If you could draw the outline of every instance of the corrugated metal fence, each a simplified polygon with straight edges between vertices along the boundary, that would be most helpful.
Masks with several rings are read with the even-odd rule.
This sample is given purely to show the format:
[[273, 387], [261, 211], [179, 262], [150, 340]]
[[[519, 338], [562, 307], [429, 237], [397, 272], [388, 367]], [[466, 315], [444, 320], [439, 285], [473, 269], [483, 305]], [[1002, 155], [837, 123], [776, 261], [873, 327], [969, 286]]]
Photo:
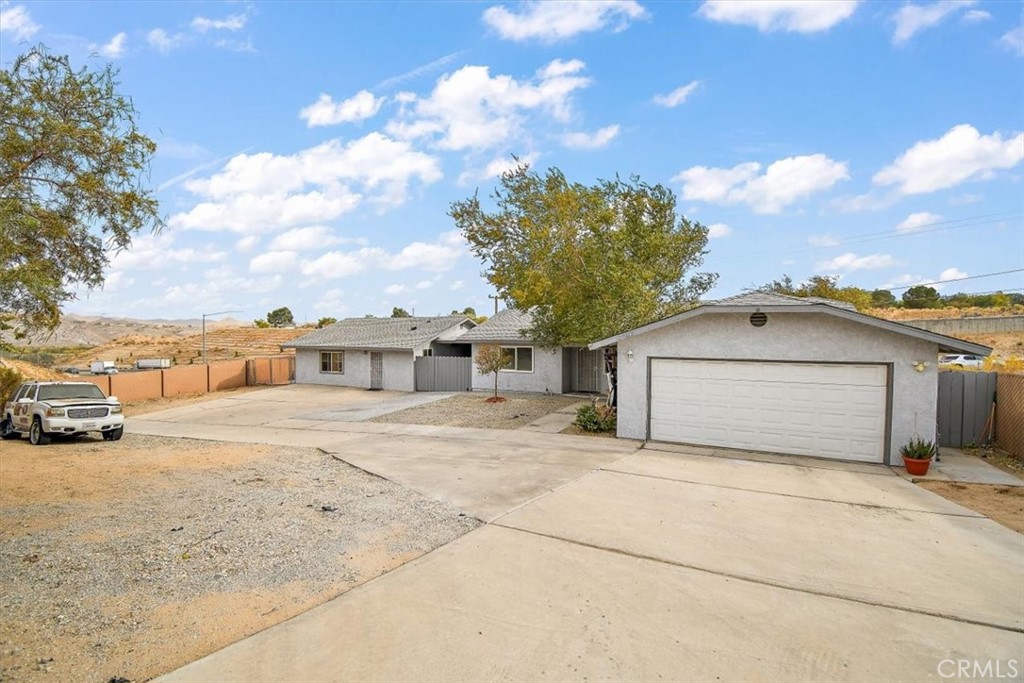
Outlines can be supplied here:
[[939, 373], [937, 425], [939, 445], [953, 447], [979, 444], [995, 428], [990, 422], [993, 404], [995, 400], [998, 374], [993, 372], [971, 372], [945, 371]]
[[416, 358], [414, 362], [415, 386], [416, 391], [469, 391], [472, 387], [472, 359], [468, 357], [442, 357], [428, 356]]

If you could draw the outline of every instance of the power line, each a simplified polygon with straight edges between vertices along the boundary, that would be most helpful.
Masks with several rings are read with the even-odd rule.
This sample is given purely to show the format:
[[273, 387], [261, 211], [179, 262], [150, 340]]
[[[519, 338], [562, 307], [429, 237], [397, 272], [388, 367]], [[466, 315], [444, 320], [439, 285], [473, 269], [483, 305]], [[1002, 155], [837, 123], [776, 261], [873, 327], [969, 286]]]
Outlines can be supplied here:
[[903, 290], [918, 286], [929, 286], [976, 279], [1004, 275], [1024, 272], [1024, 268], [1018, 269], [963, 277], [937, 281], [920, 283], [898, 287], [893, 287], [887, 289], [890, 291]]
[[[1002, 222], [1009, 219], [1021, 217], [1023, 214], [1012, 212], [999, 212], [990, 214], [985, 214], [924, 224], [916, 229], [909, 231], [902, 231], [895, 229], [856, 234], [845, 237], [839, 237], [839, 244], [833, 245], [827, 245], [835, 247], [851, 244], [859, 244], [876, 241], [930, 234], [945, 231], [986, 225]], [[769, 251], [761, 251], [717, 259], [719, 261], [741, 260], [776, 255], [784, 255], [815, 250], [821, 248], [825, 249], [826, 245], [810, 245]]]

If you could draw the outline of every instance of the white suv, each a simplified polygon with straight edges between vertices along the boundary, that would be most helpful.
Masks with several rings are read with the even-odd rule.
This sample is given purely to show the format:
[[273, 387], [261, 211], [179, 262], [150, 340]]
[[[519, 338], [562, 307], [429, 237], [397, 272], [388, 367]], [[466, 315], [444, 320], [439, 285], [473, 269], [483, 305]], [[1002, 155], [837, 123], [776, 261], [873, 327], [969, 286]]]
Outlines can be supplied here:
[[0, 420], [0, 439], [16, 439], [26, 432], [32, 445], [47, 445], [54, 435], [76, 436], [89, 432], [100, 432], [105, 440], [119, 440], [123, 434], [123, 422], [122, 406], [115, 397], [106, 397], [97, 385], [87, 382], [52, 382], [30, 381], [22, 384], [5, 405]]

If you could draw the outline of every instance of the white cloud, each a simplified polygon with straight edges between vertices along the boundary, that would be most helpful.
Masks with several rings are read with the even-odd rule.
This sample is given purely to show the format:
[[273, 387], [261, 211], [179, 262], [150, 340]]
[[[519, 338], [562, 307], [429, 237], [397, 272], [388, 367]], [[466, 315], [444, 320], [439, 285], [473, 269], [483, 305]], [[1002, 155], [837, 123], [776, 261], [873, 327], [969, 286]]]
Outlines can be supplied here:
[[157, 270], [173, 265], [217, 262], [226, 259], [227, 252], [211, 248], [175, 247], [175, 239], [170, 232], [142, 235], [134, 239], [130, 248], [115, 255], [111, 260], [113, 270]]
[[806, 239], [809, 245], [819, 247], [833, 247], [838, 246], [842, 243], [841, 239], [829, 233], [818, 235], [811, 235]]
[[927, 5], [905, 4], [892, 16], [896, 26], [892, 39], [893, 43], [898, 45], [904, 43], [920, 31], [935, 26], [941, 22], [948, 16], [960, 10], [975, 4], [975, 0], [941, 0]]
[[377, 90], [384, 90], [401, 83], [439, 70], [462, 55], [465, 51], [457, 51], [449, 54], [425, 64], [416, 67], [401, 74], [382, 80], [373, 87]]
[[395, 295], [403, 293], [409, 290], [406, 286], [399, 284], [393, 284], [385, 287], [384, 292], [389, 295]]
[[602, 128], [592, 133], [580, 132], [574, 132], [563, 135], [562, 140], [562, 144], [567, 148], [579, 150], [591, 150], [603, 148], [613, 139], [618, 135], [620, 128], [616, 123]]
[[942, 216], [925, 211], [912, 213], [898, 225], [896, 227], [897, 232], [904, 233], [915, 232], [926, 226], [934, 224], [942, 220]]
[[746, 203], [757, 213], [778, 213], [786, 206], [817, 193], [828, 189], [838, 182], [849, 178], [846, 163], [835, 161], [822, 154], [786, 158], [775, 161], [760, 174], [761, 166], [758, 162], [741, 163], [731, 168], [712, 168], [697, 166], [683, 171], [671, 180], [683, 183], [683, 199], [705, 201], [725, 204]]
[[726, 224], [722, 223], [716, 223], [708, 226], [708, 239], [716, 239], [726, 237], [732, 234], [732, 228]]
[[987, 11], [974, 9], [976, 10], [970, 10], [964, 13], [963, 20], [966, 23], [976, 23], [991, 20], [993, 16]]
[[956, 280], [968, 277], [968, 273], [953, 267], [943, 270], [937, 277], [923, 277], [919, 275], [904, 274], [897, 277], [890, 281], [879, 286], [880, 289], [890, 289], [896, 287], [904, 288], [927, 283], [939, 283], [929, 285], [937, 291], [941, 291], [949, 285], [943, 283], [943, 281]]
[[238, 31], [245, 27], [248, 17], [245, 13], [244, 14], [230, 15], [222, 19], [212, 19], [201, 16], [196, 16], [191, 23], [192, 28], [200, 33], [204, 33], [211, 30], [217, 30]]
[[813, 33], [827, 30], [852, 16], [858, 6], [858, 0], [706, 0], [697, 13], [709, 20], [726, 23], [754, 26], [761, 32], [785, 31], [803, 33]]
[[384, 101], [384, 97], [376, 98], [370, 91], [362, 90], [355, 95], [348, 99], [335, 103], [330, 95], [323, 92], [315, 103], [304, 108], [300, 112], [299, 117], [306, 121], [308, 127], [336, 125], [343, 123], [361, 121], [376, 115]]
[[333, 288], [324, 292], [324, 293], [315, 304], [317, 311], [330, 313], [333, 316], [348, 311], [349, 307], [344, 302], [344, 291], [338, 288]]
[[332, 251], [313, 259], [302, 261], [300, 267], [302, 274], [314, 279], [328, 279], [344, 277], [360, 273], [373, 268], [387, 270], [419, 269], [434, 272], [445, 272], [451, 269], [460, 256], [465, 253], [465, 243], [459, 231], [451, 231], [440, 235], [438, 241], [433, 243], [413, 242], [397, 253], [390, 253], [382, 249], [366, 247], [350, 252]]
[[40, 25], [34, 22], [25, 6], [21, 5], [12, 5], [4, 1], [0, 6], [0, 32], [7, 32], [13, 34], [15, 40], [22, 41], [31, 39], [40, 29]]
[[298, 262], [298, 254], [294, 251], [270, 251], [251, 258], [249, 266], [249, 271], [253, 273], [280, 273], [294, 268]]
[[170, 217], [169, 223], [173, 228], [227, 230], [241, 233], [260, 234], [300, 225], [330, 221], [354, 209], [365, 201], [391, 206], [404, 203], [412, 182], [430, 184], [442, 178], [439, 163], [435, 157], [414, 150], [408, 142], [393, 140], [377, 132], [344, 144], [335, 139], [291, 155], [265, 153], [236, 155], [215, 175], [186, 181], [183, 187], [204, 200], [190, 210]]
[[549, 2], [533, 1], [521, 3], [521, 12], [516, 13], [501, 5], [491, 7], [484, 11], [482, 20], [503, 38], [516, 41], [536, 40], [551, 43], [567, 39], [582, 33], [597, 31], [612, 24], [615, 31], [625, 30], [632, 21], [643, 19], [648, 16], [643, 6], [633, 0], [571, 0], [562, 2]]
[[94, 48], [100, 55], [112, 59], [120, 58], [125, 53], [125, 46], [127, 39], [127, 34], [124, 32], [119, 32], [111, 38], [109, 42], [101, 46]]
[[415, 285], [415, 290], [424, 290], [429, 288], [433, 286], [433, 282], [429, 280], [422, 280]]
[[477, 181], [486, 180], [499, 177], [505, 173], [515, 169], [520, 164], [533, 165], [539, 157], [538, 153], [533, 152], [518, 157], [518, 162], [510, 156], [500, 156], [492, 160], [482, 169], [467, 169], [460, 174], [457, 182], [461, 185], [467, 185]]
[[125, 290], [134, 284], [135, 279], [127, 275], [121, 271], [110, 271], [105, 277], [102, 290], [107, 293], [112, 293]]
[[241, 252], [248, 252], [255, 248], [260, 241], [260, 236], [251, 235], [242, 238], [236, 242], [235, 248]]
[[674, 108], [684, 103], [687, 99], [701, 84], [697, 79], [687, 84], [679, 87], [669, 93], [656, 95], [653, 99], [654, 103], [667, 108]]
[[348, 243], [366, 244], [366, 240], [362, 238], [344, 238], [334, 235], [330, 227], [324, 226], [309, 226], [311, 227], [296, 228], [276, 236], [269, 246], [269, 250], [308, 251]]
[[973, 193], [964, 193], [964, 194], [952, 197], [947, 202], [952, 206], [960, 206], [978, 203], [984, 200], [984, 195]]
[[872, 191], [858, 195], [842, 197], [837, 198], [830, 201], [830, 205], [843, 212], [852, 213], [857, 212], [879, 210], [892, 205], [899, 198], [892, 193], [882, 194]]
[[897, 261], [890, 254], [875, 254], [860, 256], [852, 252], [848, 252], [832, 259], [820, 262], [815, 267], [815, 271], [828, 273], [841, 272], [849, 272], [859, 270], [869, 270], [885, 268], [897, 265]]
[[951, 129], [941, 138], [919, 142], [905, 152], [891, 164], [874, 175], [873, 182], [877, 185], [896, 185], [899, 192], [904, 195], [923, 194], [951, 187], [970, 179], [990, 179], [996, 170], [1013, 168], [1024, 159], [1024, 133], [1018, 133], [1012, 138], [1004, 139], [1000, 132], [982, 136], [973, 126], [962, 124]]
[[1019, 56], [1024, 56], [1024, 24], [1008, 31], [1001, 37], [999, 42], [1001, 46]]
[[147, 36], [147, 40], [150, 45], [162, 54], [167, 54], [177, 47], [183, 42], [184, 37], [181, 33], [175, 34], [170, 34], [162, 28], [157, 28], [148, 32]]
[[579, 60], [554, 60], [538, 70], [532, 79], [517, 80], [507, 75], [491, 76], [487, 66], [466, 66], [439, 78], [429, 97], [419, 97], [411, 93], [401, 93], [395, 98], [403, 104], [401, 112], [385, 126], [388, 133], [402, 139], [426, 138], [442, 150], [484, 150], [500, 145], [506, 146], [522, 137], [527, 130], [535, 131], [540, 124], [536, 114], [543, 113], [561, 122], [569, 121], [571, 114], [573, 93], [592, 84], [590, 78], [578, 74], [586, 66]]
[[465, 284], [462, 280], [458, 280], [453, 282], [449, 285], [449, 291], [457, 291], [464, 288]]

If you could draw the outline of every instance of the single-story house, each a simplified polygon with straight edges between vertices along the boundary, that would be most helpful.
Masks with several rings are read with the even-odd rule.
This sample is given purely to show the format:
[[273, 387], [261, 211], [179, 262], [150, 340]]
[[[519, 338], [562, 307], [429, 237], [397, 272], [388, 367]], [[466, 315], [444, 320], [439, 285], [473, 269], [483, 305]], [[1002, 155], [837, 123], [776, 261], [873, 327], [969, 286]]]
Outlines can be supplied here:
[[617, 346], [618, 437], [901, 465], [900, 447], [914, 437], [935, 440], [937, 404], [937, 355], [941, 352], [987, 355], [991, 348], [860, 313], [842, 302], [754, 292], [713, 302], [589, 345], [593, 351]]
[[608, 385], [603, 352], [576, 346], [545, 348], [529, 338], [528, 331], [532, 324], [532, 317], [529, 312], [505, 308], [460, 338], [460, 342], [472, 344], [474, 361], [472, 383], [473, 390], [492, 390], [494, 386], [494, 374], [481, 375], [476, 368], [475, 361], [478, 349], [485, 345], [497, 345], [504, 349], [509, 359], [508, 367], [498, 373], [498, 391], [555, 393], [606, 392]]
[[461, 342], [460, 337], [477, 325], [464, 315], [449, 316], [389, 318], [353, 318], [345, 319], [290, 341], [281, 347], [296, 349], [295, 382], [302, 383], [403, 391], [415, 391], [414, 362], [421, 356], [445, 356], [470, 357], [470, 346]]

